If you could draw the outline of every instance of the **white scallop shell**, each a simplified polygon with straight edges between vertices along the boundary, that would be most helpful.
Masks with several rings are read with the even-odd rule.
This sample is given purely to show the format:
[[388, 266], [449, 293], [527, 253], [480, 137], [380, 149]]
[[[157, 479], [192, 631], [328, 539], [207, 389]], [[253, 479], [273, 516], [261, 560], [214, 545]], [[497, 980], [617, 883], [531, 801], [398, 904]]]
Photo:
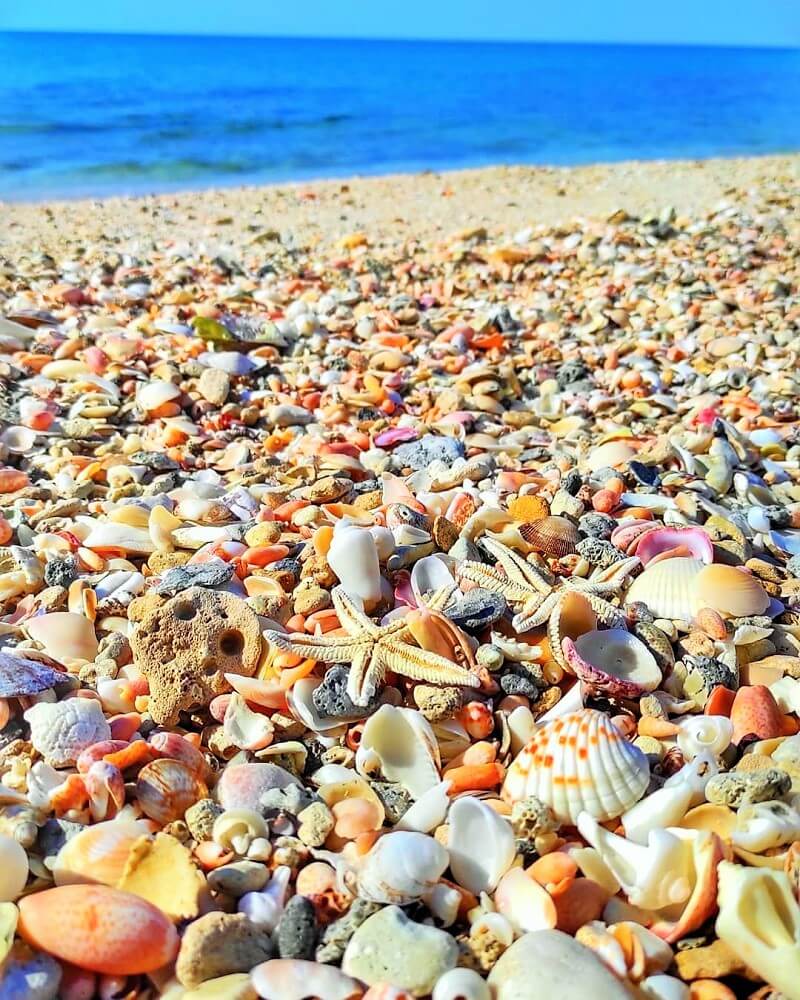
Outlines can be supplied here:
[[649, 783], [650, 775], [648, 759], [637, 747], [627, 741], [604, 713], [587, 709], [554, 720], [543, 726], [511, 764], [503, 788], [503, 797], [512, 803], [533, 795], [551, 807], [558, 819], [574, 825], [580, 813], [584, 812], [601, 821], [616, 818], [639, 801]]
[[651, 565], [633, 582], [626, 596], [626, 604], [642, 601], [657, 618], [664, 618], [672, 620], [691, 621], [696, 610], [696, 604], [693, 593], [695, 579], [705, 565], [701, 560], [689, 558], [669, 558]]
[[464, 796], [453, 802], [449, 812], [449, 833], [448, 844], [451, 872], [456, 882], [474, 894], [493, 891], [504, 874], [511, 867], [515, 854], [515, 840], [510, 823], [484, 802], [472, 796]]
[[415, 800], [440, 783], [439, 769], [440, 761], [437, 741], [429, 722], [416, 710], [384, 705], [366, 721], [356, 756], [356, 768], [362, 774], [368, 777], [380, 772], [386, 781], [399, 782]]
[[363, 862], [358, 877], [358, 895], [375, 902], [404, 906], [415, 901], [436, 885], [449, 864], [448, 851], [432, 837], [419, 833], [402, 831], [388, 833], [379, 839], [370, 850]]

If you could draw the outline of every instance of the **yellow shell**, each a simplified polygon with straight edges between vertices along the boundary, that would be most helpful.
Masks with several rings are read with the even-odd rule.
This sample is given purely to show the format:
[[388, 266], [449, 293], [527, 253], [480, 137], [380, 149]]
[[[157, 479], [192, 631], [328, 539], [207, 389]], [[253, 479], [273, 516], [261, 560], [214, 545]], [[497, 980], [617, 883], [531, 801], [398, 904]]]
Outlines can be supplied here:
[[562, 639], [566, 637], [575, 640], [580, 636], [597, 628], [597, 616], [585, 596], [576, 591], [566, 593], [550, 616], [547, 633], [553, 658], [564, 668], [569, 670], [562, 649]]
[[711, 608], [728, 617], [743, 617], [763, 614], [769, 605], [770, 599], [760, 582], [752, 575], [735, 567], [722, 564], [711, 564], [699, 572], [694, 582], [695, 597], [700, 606]]

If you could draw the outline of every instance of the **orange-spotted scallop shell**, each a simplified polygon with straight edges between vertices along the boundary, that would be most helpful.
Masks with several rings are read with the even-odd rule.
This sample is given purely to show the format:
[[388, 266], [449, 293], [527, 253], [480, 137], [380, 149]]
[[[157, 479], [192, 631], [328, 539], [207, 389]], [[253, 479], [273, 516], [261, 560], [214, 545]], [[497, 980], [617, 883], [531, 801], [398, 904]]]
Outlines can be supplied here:
[[510, 766], [503, 788], [503, 798], [512, 803], [533, 796], [551, 807], [556, 817], [563, 823], [575, 824], [580, 813], [585, 811], [600, 822], [617, 818], [639, 801], [649, 784], [650, 774], [648, 759], [639, 748], [628, 742], [603, 712], [585, 709], [553, 720], [538, 730]]

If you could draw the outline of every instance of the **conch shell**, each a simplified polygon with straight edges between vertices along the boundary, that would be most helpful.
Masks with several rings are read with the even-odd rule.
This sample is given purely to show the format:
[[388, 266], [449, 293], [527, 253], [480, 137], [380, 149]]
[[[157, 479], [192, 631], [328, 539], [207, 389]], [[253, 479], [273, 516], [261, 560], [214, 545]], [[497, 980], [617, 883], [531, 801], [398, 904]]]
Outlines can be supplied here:
[[375, 843], [362, 863], [358, 876], [358, 891], [360, 896], [375, 902], [404, 906], [418, 900], [434, 888], [449, 864], [448, 851], [432, 837], [420, 833], [399, 831], [386, 834]]
[[533, 795], [551, 807], [560, 822], [574, 824], [582, 812], [601, 821], [617, 818], [639, 801], [650, 781], [649, 759], [637, 747], [627, 741], [603, 712], [585, 709], [553, 720], [536, 731], [532, 739], [511, 764], [503, 788], [503, 797], [512, 803]]

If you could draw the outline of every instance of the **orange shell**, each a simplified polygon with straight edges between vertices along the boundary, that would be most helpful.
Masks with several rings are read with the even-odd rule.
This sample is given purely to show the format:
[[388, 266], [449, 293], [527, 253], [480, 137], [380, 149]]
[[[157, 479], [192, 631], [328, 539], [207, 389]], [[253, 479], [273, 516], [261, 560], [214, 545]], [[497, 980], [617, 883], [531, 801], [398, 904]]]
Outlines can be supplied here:
[[81, 968], [109, 975], [124, 976], [150, 972], [172, 961], [178, 952], [179, 940], [175, 928], [165, 915], [151, 904], [137, 896], [101, 885], [67, 885], [32, 894], [19, 901], [19, 934], [31, 945]]
[[576, 552], [576, 545], [580, 538], [576, 525], [565, 517], [549, 515], [533, 523], [529, 522], [521, 525], [519, 531], [523, 538], [538, 551], [553, 558], [559, 558]]

